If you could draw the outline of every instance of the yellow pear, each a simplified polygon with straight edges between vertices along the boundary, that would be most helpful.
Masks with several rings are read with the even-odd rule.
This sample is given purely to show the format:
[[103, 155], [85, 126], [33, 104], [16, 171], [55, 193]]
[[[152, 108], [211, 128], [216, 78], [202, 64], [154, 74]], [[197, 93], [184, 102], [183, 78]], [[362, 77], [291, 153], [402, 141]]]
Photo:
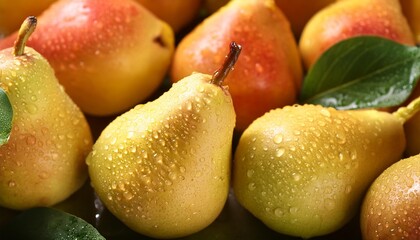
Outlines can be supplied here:
[[336, 231], [347, 223], [356, 213], [365, 192], [374, 179], [385, 169], [400, 159], [405, 148], [405, 140], [403, 123], [419, 110], [420, 98], [416, 100], [406, 108], [401, 108], [393, 114], [375, 110], [353, 110], [341, 111], [316, 105], [303, 105], [287, 106], [281, 109], [272, 110], [256, 120], [245, 130], [240, 139], [234, 157], [233, 186], [238, 202], [269, 227], [281, 233], [306, 238], [323, 235]]
[[240, 51], [240, 46], [232, 43], [232, 50], [222, 69], [213, 76], [200, 73], [194, 73], [175, 84], [165, 93], [156, 100], [136, 107], [118, 117], [106, 127], [94, 145], [93, 150], [87, 159], [92, 186], [107, 208], [130, 228], [142, 234], [157, 238], [173, 238], [189, 235], [206, 227], [219, 215], [226, 201], [229, 192], [230, 170], [233, 130], [235, 123], [235, 114], [231, 97], [226, 88], [221, 84], [233, 65]]
[[50, 206], [65, 199], [82, 186], [88, 176], [87, 167], [84, 160], [91, 149], [92, 139], [89, 126], [83, 114], [65, 92], [55, 76], [53, 70], [46, 60], [41, 55], [31, 48], [25, 46], [26, 41], [36, 26], [36, 17], [28, 17], [22, 26], [14, 48], [10, 48], [0, 51], [0, 86], [6, 93], [13, 107], [13, 115], [12, 130], [8, 142], [0, 147], [0, 205], [12, 209], [25, 209], [37, 206]]

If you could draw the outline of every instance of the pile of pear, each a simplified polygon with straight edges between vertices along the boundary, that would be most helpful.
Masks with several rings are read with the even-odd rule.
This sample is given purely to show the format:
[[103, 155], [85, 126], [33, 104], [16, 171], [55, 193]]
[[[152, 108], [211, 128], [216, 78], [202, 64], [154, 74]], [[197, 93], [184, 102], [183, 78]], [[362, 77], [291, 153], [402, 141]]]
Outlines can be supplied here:
[[[296, 105], [305, 69], [309, 69], [319, 56], [334, 43], [356, 35], [371, 34], [386, 37], [407, 45], [413, 45], [419, 41], [416, 15], [411, 12], [416, 3], [407, 0], [401, 7], [398, 0], [369, 0], [313, 1], [306, 11], [304, 19], [293, 20], [302, 1], [293, 1], [295, 5], [287, 5], [286, 1], [260, 0], [205, 1], [213, 13], [181, 39], [175, 49], [175, 35], [194, 15], [169, 19], [152, 4], [149, 9], [130, 0], [59, 0], [40, 14], [37, 31], [29, 38], [37, 23], [33, 17], [27, 19], [21, 29], [0, 41], [0, 83], [13, 105], [13, 128], [8, 142], [0, 147], [0, 206], [18, 210], [41, 206], [51, 206], [67, 198], [81, 187], [88, 178], [97, 195], [109, 211], [135, 232], [155, 238], [173, 238], [187, 236], [206, 228], [218, 217], [226, 202], [230, 187], [241, 205], [271, 229], [283, 234], [307, 238], [329, 234], [341, 228], [353, 218], [360, 215], [362, 235], [367, 239], [401, 238], [414, 239], [419, 236], [419, 170], [419, 155], [401, 160], [404, 155], [420, 154], [418, 114], [420, 88], [414, 91], [410, 104], [392, 113], [374, 110], [340, 110], [313, 105]], [[118, 116], [104, 128], [94, 144], [85, 115], [97, 116]], [[173, 83], [167, 92], [152, 101], [148, 101], [161, 85], [166, 75]], [[240, 136], [237, 146], [232, 144], [235, 132]], [[198, 9], [197, 1], [191, 1], [190, 9]], [[47, 8], [53, 1], [44, 1]], [[225, 51], [231, 43], [231, 53]], [[335, 24], [333, 29], [326, 27]]]

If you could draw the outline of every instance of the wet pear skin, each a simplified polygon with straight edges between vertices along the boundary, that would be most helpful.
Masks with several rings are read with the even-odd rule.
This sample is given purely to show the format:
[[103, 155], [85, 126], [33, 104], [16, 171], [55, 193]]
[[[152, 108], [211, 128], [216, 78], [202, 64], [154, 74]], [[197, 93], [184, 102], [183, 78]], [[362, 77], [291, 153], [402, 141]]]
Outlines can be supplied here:
[[364, 193], [375, 178], [386, 168], [400, 159], [405, 146], [405, 139], [401, 122], [391, 114], [372, 110], [339, 111], [335, 109], [312, 105], [293, 105], [271, 111], [254, 121], [241, 137], [234, 156], [233, 187], [237, 201], [272, 229], [284, 234], [306, 238], [328, 234], [342, 227], [355, 215]]
[[0, 87], [6, 91], [13, 108], [13, 120], [12, 131], [8, 142], [0, 147], [0, 205], [8, 208], [21, 210], [37, 206], [50, 206], [65, 199], [81, 187], [86, 180], [88, 175], [85, 159], [91, 149], [93, 142], [89, 126], [83, 114], [66, 93], [55, 77], [53, 70], [45, 58], [31, 48], [26, 47], [23, 56], [13, 56], [11, 48], [0, 51]]
[[94, 145], [93, 150], [87, 160], [92, 185], [100, 198], [111, 212], [132, 229], [142, 234], [159, 238], [170, 238], [188, 235], [198, 231], [209, 225], [220, 213], [228, 196], [233, 129], [235, 124], [235, 114], [230, 94], [223, 88], [210, 83], [211, 76], [196, 73], [174, 84], [172, 88], [156, 100], [143, 105], [139, 105], [119, 117], [107, 126]]
[[420, 155], [416, 155], [409, 158], [403, 159], [394, 164], [385, 170], [373, 183], [370, 187], [364, 199], [361, 212], [360, 220], [363, 239], [404, 239], [408, 240], [413, 239], [418, 239], [420, 235]]

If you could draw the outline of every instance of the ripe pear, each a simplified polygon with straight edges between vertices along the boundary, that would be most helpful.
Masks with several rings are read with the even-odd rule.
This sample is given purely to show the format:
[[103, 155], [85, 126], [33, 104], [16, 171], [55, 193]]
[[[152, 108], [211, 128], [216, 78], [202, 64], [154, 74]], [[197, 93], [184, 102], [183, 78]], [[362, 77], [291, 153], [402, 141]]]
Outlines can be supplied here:
[[393, 113], [374, 110], [353, 110], [341, 111], [316, 105], [296, 105], [270, 111], [256, 120], [245, 130], [240, 139], [234, 157], [233, 186], [238, 202], [266, 224], [270, 228], [281, 233], [306, 238], [328, 234], [339, 229], [349, 221], [356, 213], [364, 193], [375, 178], [390, 165], [401, 159], [405, 146], [403, 122], [418, 110], [420, 98], [414, 103]]
[[193, 20], [197, 18], [201, 5], [201, 1], [197, 0], [135, 0], [138, 2], [149, 10], [158, 17], [170, 25], [174, 32], [178, 32], [187, 26], [192, 23]]
[[157, 238], [173, 238], [189, 235], [206, 227], [219, 215], [226, 201], [229, 189], [232, 140], [235, 121], [235, 114], [231, 97], [226, 88], [221, 84], [236, 60], [241, 48], [232, 42], [231, 52], [222, 69], [213, 76], [200, 73], [195, 73], [174, 84], [168, 91], [155, 100], [136, 107], [118, 117], [106, 127], [94, 145], [93, 150], [87, 159], [92, 186], [107, 208], [118, 218], [130, 228], [142, 234]]
[[176, 82], [195, 71], [209, 74], [221, 64], [224, 58], [223, 48], [232, 40], [237, 41], [244, 49], [238, 62], [235, 66], [235, 71], [227, 77], [226, 83], [232, 96], [237, 117], [236, 130], [241, 132], [255, 119], [271, 109], [295, 103], [302, 82], [302, 68], [299, 54], [295, 40], [288, 21], [273, 0], [233, 0], [207, 18], [191, 32], [182, 39], [176, 49], [171, 70], [171, 81]]
[[[149, 97], [160, 86], [170, 64], [174, 48], [174, 37], [172, 29], [164, 22], [160, 20], [134, 0], [60, 0], [55, 3], [40, 16], [37, 30], [28, 41], [28, 46], [32, 47], [45, 57], [54, 69], [58, 79], [72, 99], [86, 114], [101, 116], [117, 114], [127, 110]], [[13, 35], [0, 42], [0, 49], [11, 45], [15, 39]]]
[[25, 47], [26, 41], [36, 25], [36, 17], [28, 17], [22, 25], [18, 38], [14, 47], [0, 51], [0, 86], [8, 96], [13, 108], [13, 118], [11, 135], [7, 143], [0, 146], [0, 206], [19, 210], [39, 206], [50, 206], [65, 199], [82, 186], [88, 175], [85, 159], [91, 149], [92, 139], [89, 126], [83, 114], [65, 92], [58, 82], [51, 67], [45, 58], [30, 47]]
[[309, 69], [324, 51], [339, 41], [352, 37], [362, 35], [373, 35], [387, 38], [403, 44], [414, 45], [414, 37], [407, 21], [402, 12], [399, 0], [341, 0], [331, 4], [314, 15], [305, 26], [299, 41], [299, 48], [306, 68]]
[[54, 2], [58, 0], [40, 0], [36, 1], [18, 0], [11, 1], [9, 0], [0, 0], [0, 39], [18, 30], [22, 22], [27, 16], [33, 15], [37, 16], [43, 12], [46, 9]]
[[395, 239], [418, 240], [420, 236], [420, 155], [416, 155], [399, 161], [388, 168], [375, 180], [368, 190], [363, 202], [361, 212], [361, 228], [363, 239], [367, 239], [371, 240], [378, 239]]

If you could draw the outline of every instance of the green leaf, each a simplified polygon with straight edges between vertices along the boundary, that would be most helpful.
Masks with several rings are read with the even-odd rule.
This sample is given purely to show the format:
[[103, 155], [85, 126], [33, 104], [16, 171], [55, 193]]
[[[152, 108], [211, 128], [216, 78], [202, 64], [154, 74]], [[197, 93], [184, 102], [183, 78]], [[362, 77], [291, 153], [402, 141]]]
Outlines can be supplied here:
[[16, 216], [7, 224], [0, 229], [0, 239], [16, 239], [63, 240], [77, 239], [90, 240], [103, 240], [105, 239], [91, 224], [80, 218], [60, 210], [44, 207], [38, 207], [23, 212]]
[[13, 113], [13, 109], [8, 97], [2, 88], [0, 88], [0, 146], [4, 144], [8, 141], [12, 128]]
[[416, 85], [420, 75], [420, 49], [416, 47], [406, 46], [384, 38], [372, 36], [359, 36], [342, 41], [329, 48], [319, 59], [309, 71], [304, 81], [300, 97], [300, 102], [334, 107], [338, 109], [349, 109], [397, 106], [404, 102], [409, 96]]

